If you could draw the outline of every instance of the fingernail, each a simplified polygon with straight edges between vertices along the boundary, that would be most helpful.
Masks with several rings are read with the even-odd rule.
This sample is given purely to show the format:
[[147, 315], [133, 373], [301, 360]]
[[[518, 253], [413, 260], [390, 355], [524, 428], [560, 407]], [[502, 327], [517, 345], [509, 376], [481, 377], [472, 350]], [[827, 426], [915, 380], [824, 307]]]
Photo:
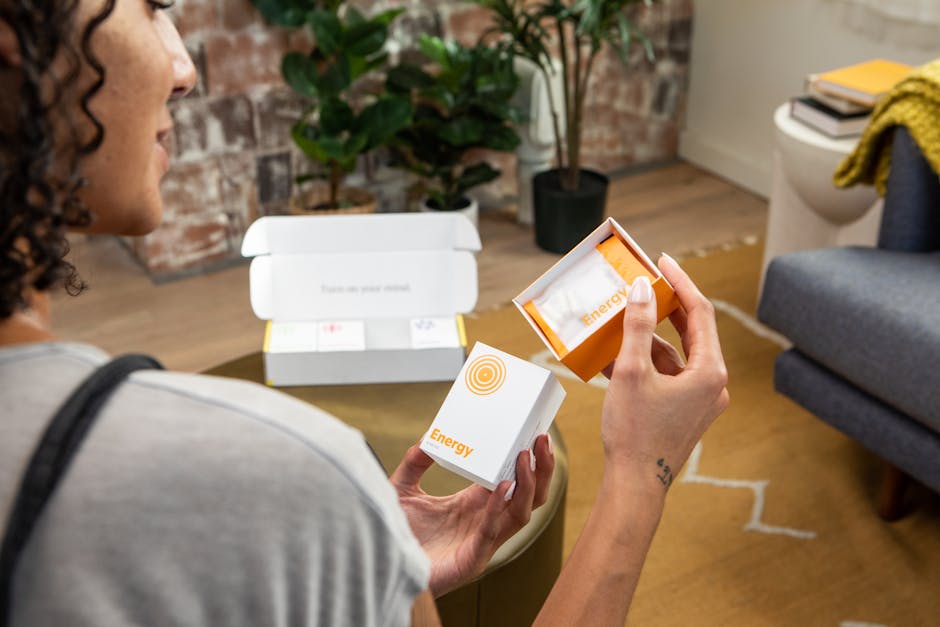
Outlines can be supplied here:
[[666, 259], [668, 263], [676, 267], [680, 267], [677, 261], [672, 257], [666, 253], [665, 252], [661, 252], [661, 257]]
[[640, 276], [634, 280], [630, 291], [629, 302], [634, 303], [647, 303], [651, 301], [653, 297], [653, 290], [649, 278], [645, 276]]
[[504, 501], [510, 501], [512, 498], [516, 487], [516, 483], [514, 480], [506, 492], [504, 496]]
[[550, 434], [550, 433], [547, 435], [548, 447], [550, 455], [554, 456], [553, 443], [552, 438]]
[[534, 452], [531, 448], [529, 451], [530, 464], [530, 468], [534, 473], [536, 469], [536, 460]]

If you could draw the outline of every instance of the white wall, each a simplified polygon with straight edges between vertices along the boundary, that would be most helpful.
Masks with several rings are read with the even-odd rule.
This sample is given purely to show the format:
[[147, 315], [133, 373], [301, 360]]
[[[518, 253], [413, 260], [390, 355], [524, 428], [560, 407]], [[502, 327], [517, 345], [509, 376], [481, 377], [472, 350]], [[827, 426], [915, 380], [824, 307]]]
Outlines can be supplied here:
[[764, 196], [768, 196], [773, 138], [772, 112], [779, 104], [800, 93], [805, 75], [869, 59], [881, 57], [918, 65], [940, 56], [940, 28], [888, 22], [852, 10], [841, 0], [698, 0], [695, 5], [686, 127], [680, 138], [680, 156]]

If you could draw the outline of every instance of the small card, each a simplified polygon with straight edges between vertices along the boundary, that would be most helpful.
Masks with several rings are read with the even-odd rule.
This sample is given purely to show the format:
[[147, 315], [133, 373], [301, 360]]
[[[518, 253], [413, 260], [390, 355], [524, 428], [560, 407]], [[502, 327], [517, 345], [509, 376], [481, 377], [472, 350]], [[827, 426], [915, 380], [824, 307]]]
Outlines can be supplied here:
[[314, 352], [318, 350], [318, 325], [314, 322], [278, 322], [271, 324], [266, 348], [266, 352], [279, 353], [306, 352]]
[[355, 321], [322, 321], [318, 323], [318, 347], [320, 352], [359, 351], [364, 351], [366, 347], [365, 342], [365, 330], [363, 321], [357, 320]]
[[411, 320], [411, 338], [412, 348], [417, 349], [440, 348], [451, 348], [460, 346], [460, 339], [455, 318], [420, 318]]

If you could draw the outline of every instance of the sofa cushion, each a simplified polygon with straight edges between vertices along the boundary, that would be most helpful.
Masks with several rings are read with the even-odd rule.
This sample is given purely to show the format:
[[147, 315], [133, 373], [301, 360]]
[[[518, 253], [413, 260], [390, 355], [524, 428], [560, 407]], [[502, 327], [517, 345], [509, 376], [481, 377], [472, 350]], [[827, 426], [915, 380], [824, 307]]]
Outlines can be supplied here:
[[794, 349], [781, 353], [775, 362], [774, 375], [775, 389], [798, 403], [816, 416], [848, 435], [876, 454], [940, 493], [940, 434], [892, 407], [878, 400]]
[[800, 351], [882, 401], [896, 408], [934, 430], [940, 431], [940, 253], [908, 253], [869, 248], [850, 247], [825, 249], [788, 254], [774, 259], [768, 269], [759, 310], [759, 319], [786, 336]]

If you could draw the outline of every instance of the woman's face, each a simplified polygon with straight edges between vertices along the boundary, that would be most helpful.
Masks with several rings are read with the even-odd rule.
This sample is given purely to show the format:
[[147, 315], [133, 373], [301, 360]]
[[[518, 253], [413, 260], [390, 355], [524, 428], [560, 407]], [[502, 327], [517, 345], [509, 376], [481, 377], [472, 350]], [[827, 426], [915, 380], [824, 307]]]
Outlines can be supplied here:
[[[164, 3], [145, 0], [117, 0], [114, 11], [94, 32], [91, 39], [92, 50], [105, 69], [104, 87], [90, 100], [90, 109], [105, 128], [104, 141], [96, 151], [80, 159], [79, 172], [89, 183], [80, 193], [83, 201], [96, 217], [92, 232], [131, 235], [147, 234], [160, 224], [163, 206], [158, 184], [170, 165], [165, 140], [173, 127], [167, 101], [186, 94], [194, 87], [196, 78], [194, 65], [166, 11], [159, 7]], [[80, 36], [89, 20], [99, 13], [105, 0], [80, 0], [77, 16]], [[82, 89], [87, 88], [88, 82], [82, 80]]]

